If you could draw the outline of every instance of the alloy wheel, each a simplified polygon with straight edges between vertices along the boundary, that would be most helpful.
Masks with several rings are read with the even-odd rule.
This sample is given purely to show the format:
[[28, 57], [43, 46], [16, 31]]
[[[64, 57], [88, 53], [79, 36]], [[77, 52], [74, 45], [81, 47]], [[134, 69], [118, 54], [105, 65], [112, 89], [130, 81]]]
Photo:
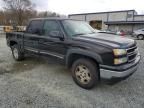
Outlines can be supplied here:
[[77, 80], [83, 84], [88, 84], [90, 82], [91, 78], [90, 70], [85, 66], [84, 65], [80, 65], [76, 67], [75, 72], [75, 73]]

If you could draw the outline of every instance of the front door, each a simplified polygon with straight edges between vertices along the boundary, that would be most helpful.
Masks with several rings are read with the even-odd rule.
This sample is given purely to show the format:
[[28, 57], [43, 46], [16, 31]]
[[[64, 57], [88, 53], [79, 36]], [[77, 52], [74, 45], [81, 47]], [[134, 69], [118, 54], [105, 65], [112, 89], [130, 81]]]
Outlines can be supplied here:
[[44, 23], [43, 30], [43, 34], [40, 39], [39, 41], [40, 53], [42, 54], [54, 56], [59, 58], [64, 59], [64, 56], [66, 52], [66, 48], [65, 41], [60, 39], [61, 38], [51, 36], [50, 33], [52, 31], [58, 31], [62, 33], [61, 30], [60, 25], [57, 21], [53, 20], [46, 20]]

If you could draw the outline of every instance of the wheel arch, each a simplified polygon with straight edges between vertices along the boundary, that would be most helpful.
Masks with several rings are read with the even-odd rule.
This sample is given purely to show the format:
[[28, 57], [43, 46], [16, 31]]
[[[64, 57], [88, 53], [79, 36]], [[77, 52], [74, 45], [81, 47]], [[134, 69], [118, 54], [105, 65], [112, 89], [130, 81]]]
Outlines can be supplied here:
[[11, 40], [10, 43], [10, 47], [13, 47], [11, 46], [15, 45], [19, 43], [13, 40]]
[[[139, 39], [144, 39], [144, 34], [138, 34], [137, 37]], [[139, 36], [142, 36], [142, 38], [139, 38]]]
[[97, 65], [102, 64], [103, 61], [102, 60], [101, 56], [98, 54], [84, 50], [76, 49], [72, 49], [74, 50], [69, 50], [66, 56], [66, 65], [69, 69], [71, 67], [74, 61], [80, 58], [87, 58], [93, 60]]
[[141, 35], [144, 36], [144, 34], [138, 34], [137, 37]]

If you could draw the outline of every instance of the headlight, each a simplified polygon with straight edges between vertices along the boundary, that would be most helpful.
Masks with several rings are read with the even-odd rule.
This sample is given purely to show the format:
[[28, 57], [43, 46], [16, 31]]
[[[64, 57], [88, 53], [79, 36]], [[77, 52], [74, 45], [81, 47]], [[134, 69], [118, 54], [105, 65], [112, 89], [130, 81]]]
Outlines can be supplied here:
[[118, 58], [114, 59], [114, 64], [116, 65], [120, 64], [125, 63], [128, 61], [127, 57], [122, 57], [124, 58]]
[[114, 55], [117, 56], [126, 55], [127, 53], [128, 52], [124, 49], [113, 49]]

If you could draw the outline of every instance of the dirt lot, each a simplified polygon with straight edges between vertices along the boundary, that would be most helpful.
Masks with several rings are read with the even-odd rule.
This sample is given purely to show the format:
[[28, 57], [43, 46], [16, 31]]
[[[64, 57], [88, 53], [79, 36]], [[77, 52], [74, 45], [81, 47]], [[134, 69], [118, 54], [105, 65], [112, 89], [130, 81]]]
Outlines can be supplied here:
[[114, 85], [110, 85], [103, 83], [100, 84], [95, 88], [91, 90], [85, 90], [77, 86], [72, 80], [70, 72], [56, 59], [50, 57], [48, 59], [36, 57], [27, 57], [24, 61], [20, 62], [15, 62], [12, 57], [10, 49], [6, 45], [5, 38], [0, 37], [0, 108], [72, 108], [128, 108], [144, 108], [144, 41], [137, 40], [140, 52], [142, 56], [141, 61], [139, 68], [135, 74], [126, 80], [121, 82]]

